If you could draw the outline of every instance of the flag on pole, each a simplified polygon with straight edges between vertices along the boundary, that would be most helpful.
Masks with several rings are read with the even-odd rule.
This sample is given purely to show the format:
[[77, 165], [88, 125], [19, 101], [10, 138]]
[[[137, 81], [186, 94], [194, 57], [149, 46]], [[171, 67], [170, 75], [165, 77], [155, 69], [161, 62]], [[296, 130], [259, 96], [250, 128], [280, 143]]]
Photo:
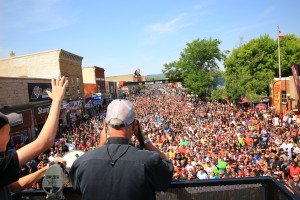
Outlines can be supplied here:
[[279, 31], [278, 33], [278, 37], [281, 39], [285, 39], [285, 38], [284, 34]]

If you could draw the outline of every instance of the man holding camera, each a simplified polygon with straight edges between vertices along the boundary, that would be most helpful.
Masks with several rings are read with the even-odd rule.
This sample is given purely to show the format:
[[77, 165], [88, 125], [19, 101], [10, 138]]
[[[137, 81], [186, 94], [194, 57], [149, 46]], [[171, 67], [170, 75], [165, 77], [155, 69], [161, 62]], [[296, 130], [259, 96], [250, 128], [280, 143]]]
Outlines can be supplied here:
[[[105, 121], [105, 125], [101, 133], [101, 138], [102, 146], [94, 150], [87, 152], [76, 160], [72, 166], [70, 174], [74, 190], [80, 193], [85, 200], [92, 199], [116, 199], [131, 200], [138, 199], [151, 200], [156, 198], [155, 193], [156, 190], [163, 190], [167, 189], [172, 179], [173, 171], [173, 166], [165, 154], [157, 149], [143, 133], [136, 118], [136, 112], [131, 102], [122, 99], [118, 99], [111, 102], [108, 107]], [[131, 141], [133, 134], [144, 144], [144, 148], [148, 151], [138, 149], [132, 146]]]

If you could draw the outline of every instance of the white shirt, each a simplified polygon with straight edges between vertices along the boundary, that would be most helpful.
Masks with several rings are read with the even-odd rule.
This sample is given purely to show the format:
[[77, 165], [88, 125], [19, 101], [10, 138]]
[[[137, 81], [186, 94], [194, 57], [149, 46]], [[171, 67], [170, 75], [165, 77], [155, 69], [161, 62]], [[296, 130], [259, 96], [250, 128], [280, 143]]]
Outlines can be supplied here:
[[202, 179], [208, 179], [208, 175], [204, 172], [201, 173], [199, 170], [197, 173], [197, 178]]

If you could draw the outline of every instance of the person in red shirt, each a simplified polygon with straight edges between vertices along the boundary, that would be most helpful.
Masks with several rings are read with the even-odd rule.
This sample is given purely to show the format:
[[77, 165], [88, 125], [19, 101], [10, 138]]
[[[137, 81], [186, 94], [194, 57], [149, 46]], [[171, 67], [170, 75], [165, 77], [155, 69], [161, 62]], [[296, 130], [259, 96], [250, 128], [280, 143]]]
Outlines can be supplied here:
[[250, 137], [250, 135], [248, 135], [245, 140], [245, 143], [247, 147], [253, 146], [254, 141], [253, 138]]
[[296, 174], [300, 174], [300, 167], [297, 166], [297, 162], [293, 161], [291, 163], [286, 169], [289, 173], [288, 178], [289, 180], [293, 180], [293, 175]]

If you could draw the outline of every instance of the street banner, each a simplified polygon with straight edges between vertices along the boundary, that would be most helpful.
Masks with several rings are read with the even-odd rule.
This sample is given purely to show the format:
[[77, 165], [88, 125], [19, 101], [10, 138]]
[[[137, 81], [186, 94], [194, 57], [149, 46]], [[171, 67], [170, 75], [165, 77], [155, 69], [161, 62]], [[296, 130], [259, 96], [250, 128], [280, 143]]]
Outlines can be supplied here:
[[291, 67], [292, 72], [294, 80], [297, 93], [298, 97], [299, 99], [300, 97], [300, 76], [299, 78], [300, 73], [299, 66], [294, 63], [293, 63]]
[[273, 98], [275, 110], [278, 112], [280, 112], [280, 108], [281, 104], [280, 103], [281, 87], [281, 83], [282, 82], [278, 81], [274, 83], [273, 92], [273, 94], [274, 98]]

